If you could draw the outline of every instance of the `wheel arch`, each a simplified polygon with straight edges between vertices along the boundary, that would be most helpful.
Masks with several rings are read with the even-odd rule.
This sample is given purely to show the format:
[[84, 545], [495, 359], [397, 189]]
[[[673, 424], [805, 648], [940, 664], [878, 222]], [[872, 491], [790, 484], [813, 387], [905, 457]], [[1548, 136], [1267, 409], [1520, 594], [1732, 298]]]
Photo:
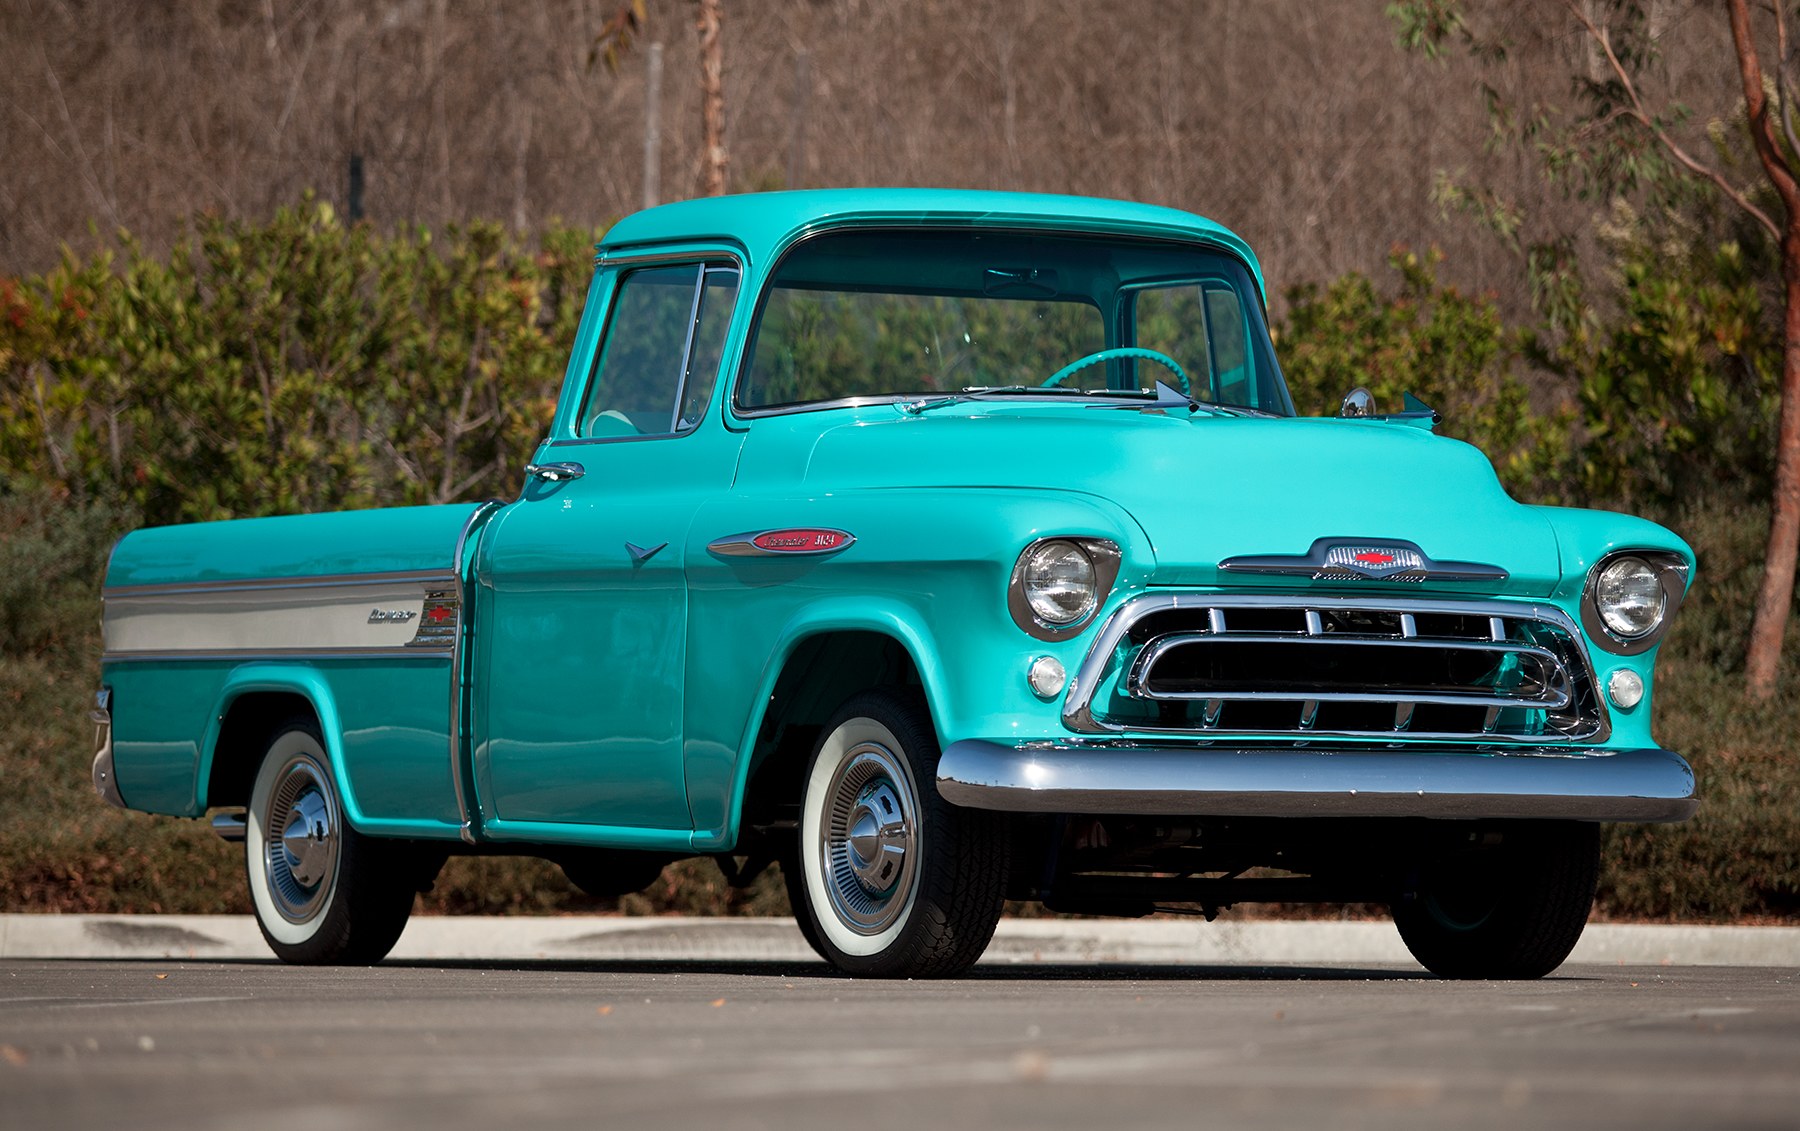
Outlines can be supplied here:
[[248, 664], [233, 670], [222, 686], [203, 745], [198, 775], [198, 809], [246, 804], [262, 754], [278, 725], [297, 714], [309, 714], [319, 727], [345, 815], [354, 827], [365, 823], [345, 768], [341, 738], [342, 728], [335, 696], [321, 673], [309, 667], [275, 664]]
[[[758, 683], [757, 705], [740, 739], [727, 824], [716, 848], [731, 848], [739, 843], [747, 813], [765, 812], [789, 791], [797, 803], [800, 774], [820, 728], [849, 696], [874, 687], [913, 687], [923, 696], [935, 730], [941, 735], [945, 677], [931, 635], [912, 611], [899, 601], [839, 598], [817, 603], [793, 617], [784, 628]], [[795, 779], [790, 783], [782, 776], [791, 770]]]

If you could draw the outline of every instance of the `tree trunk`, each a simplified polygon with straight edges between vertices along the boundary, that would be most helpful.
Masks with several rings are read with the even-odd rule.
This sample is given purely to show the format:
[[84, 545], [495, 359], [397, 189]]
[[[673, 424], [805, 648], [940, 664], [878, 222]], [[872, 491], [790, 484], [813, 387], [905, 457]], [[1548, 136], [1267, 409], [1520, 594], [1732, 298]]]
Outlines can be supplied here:
[[1753, 700], [1765, 701], [1773, 697], [1795, 585], [1797, 558], [1800, 553], [1800, 229], [1791, 222], [1783, 245], [1785, 295], [1783, 379], [1777, 439], [1776, 476], [1764, 572], [1757, 599], [1746, 661], [1748, 693]]
[[1752, 700], [1765, 701], [1774, 696], [1787, 623], [1791, 610], [1800, 544], [1800, 185], [1773, 123], [1745, 0], [1729, 0], [1728, 15], [1745, 98], [1749, 130], [1765, 174], [1783, 202], [1785, 223], [1781, 242], [1784, 288], [1784, 344], [1782, 390], [1777, 439], [1776, 472], [1763, 577], [1757, 599], [1746, 659], [1746, 692]]
[[701, 79], [703, 139], [703, 192], [710, 197], [725, 194], [728, 158], [724, 142], [724, 99], [722, 87], [722, 48], [720, 38], [720, 0], [699, 0], [699, 14], [695, 25], [699, 35]]

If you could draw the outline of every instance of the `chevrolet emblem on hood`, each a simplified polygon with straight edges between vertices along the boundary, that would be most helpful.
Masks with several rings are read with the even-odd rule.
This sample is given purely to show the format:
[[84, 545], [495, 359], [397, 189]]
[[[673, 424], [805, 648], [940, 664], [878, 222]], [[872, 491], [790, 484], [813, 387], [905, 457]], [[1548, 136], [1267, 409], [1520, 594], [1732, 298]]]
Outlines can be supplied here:
[[1306, 555], [1237, 556], [1219, 562], [1221, 571], [1309, 577], [1317, 581], [1377, 581], [1419, 583], [1429, 580], [1500, 582], [1508, 577], [1507, 571], [1497, 566], [1473, 562], [1432, 560], [1415, 544], [1408, 541], [1336, 538], [1316, 539]]

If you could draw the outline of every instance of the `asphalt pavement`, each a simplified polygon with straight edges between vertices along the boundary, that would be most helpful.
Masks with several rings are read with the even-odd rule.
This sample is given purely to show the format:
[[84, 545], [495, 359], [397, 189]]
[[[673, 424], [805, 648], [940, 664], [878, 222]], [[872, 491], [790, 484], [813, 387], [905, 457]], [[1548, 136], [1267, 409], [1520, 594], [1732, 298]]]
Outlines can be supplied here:
[[817, 960], [538, 959], [501, 961], [393, 959], [374, 969], [301, 969], [242, 959], [71, 960], [0, 959], [0, 1124], [10, 1129], [114, 1127], [200, 1131], [501, 1127], [663, 1128], [1208, 1127], [1800, 1127], [1800, 973], [1791, 967], [1568, 965], [1548, 979], [1522, 983], [1448, 983], [1403, 963], [990, 963], [952, 981], [878, 982], [840, 979]]

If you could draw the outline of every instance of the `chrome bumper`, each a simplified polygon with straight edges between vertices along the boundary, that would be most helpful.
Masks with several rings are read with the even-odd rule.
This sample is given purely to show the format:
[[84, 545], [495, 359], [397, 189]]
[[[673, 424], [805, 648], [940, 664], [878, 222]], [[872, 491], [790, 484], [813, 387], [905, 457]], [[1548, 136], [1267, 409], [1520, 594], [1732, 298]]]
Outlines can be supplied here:
[[103, 801], [117, 808], [126, 808], [126, 804], [118, 787], [114, 770], [110, 707], [111, 693], [109, 689], [103, 689], [96, 693], [96, 705], [90, 716], [97, 726], [96, 735], [97, 750], [92, 765], [92, 778], [96, 792]]
[[1403, 749], [1334, 748], [1264, 749], [1114, 745], [1017, 746], [974, 738], [953, 743], [942, 752], [937, 782], [940, 795], [955, 805], [1012, 812], [1307, 817], [1539, 818], [1596, 821], [1670, 822], [1688, 819], [1697, 807], [1693, 772], [1679, 755], [1667, 750], [1537, 749], [1506, 752], [1439, 747]]

